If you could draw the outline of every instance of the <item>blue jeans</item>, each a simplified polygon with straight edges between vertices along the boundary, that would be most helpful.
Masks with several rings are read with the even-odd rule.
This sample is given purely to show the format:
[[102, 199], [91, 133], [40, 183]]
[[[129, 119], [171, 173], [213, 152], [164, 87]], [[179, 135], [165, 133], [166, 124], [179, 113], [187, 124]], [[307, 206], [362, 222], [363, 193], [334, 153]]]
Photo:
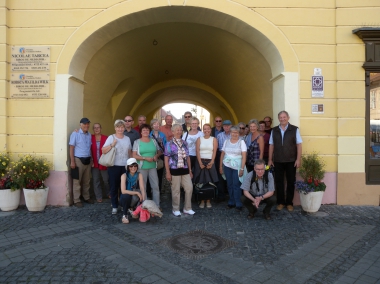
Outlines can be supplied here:
[[118, 191], [120, 187], [121, 183], [121, 175], [125, 173], [126, 171], [125, 167], [123, 166], [113, 166], [108, 168], [109, 182], [112, 208], [118, 208]]
[[227, 184], [229, 195], [228, 205], [239, 207], [242, 207], [241, 196], [241, 188], [240, 190], [241, 183], [239, 179], [238, 172], [238, 170], [235, 170], [231, 168], [227, 167], [223, 165], [223, 170], [226, 177]]

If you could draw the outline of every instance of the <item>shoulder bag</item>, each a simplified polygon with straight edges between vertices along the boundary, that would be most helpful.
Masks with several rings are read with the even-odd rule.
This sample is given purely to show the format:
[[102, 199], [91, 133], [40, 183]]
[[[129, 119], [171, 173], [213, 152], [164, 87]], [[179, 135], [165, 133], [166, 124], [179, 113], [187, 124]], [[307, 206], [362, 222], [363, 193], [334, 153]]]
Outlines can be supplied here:
[[[116, 153], [116, 151], [115, 147], [112, 147], [110, 151], [104, 154], [102, 154], [99, 160], [99, 164], [104, 165], [102, 166], [109, 167], [114, 166], [115, 157]], [[114, 139], [115, 139], [114, 135], [112, 135]]]

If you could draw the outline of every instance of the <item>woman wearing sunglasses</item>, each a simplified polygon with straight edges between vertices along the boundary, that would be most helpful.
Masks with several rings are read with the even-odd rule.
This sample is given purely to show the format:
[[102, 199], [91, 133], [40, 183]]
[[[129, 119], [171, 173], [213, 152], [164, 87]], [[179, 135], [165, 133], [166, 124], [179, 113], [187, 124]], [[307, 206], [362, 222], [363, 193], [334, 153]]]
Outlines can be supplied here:
[[121, 189], [120, 204], [122, 205], [123, 211], [122, 223], [127, 224], [129, 223], [128, 215], [128, 210], [131, 206], [132, 197], [136, 195], [141, 203], [146, 197], [143, 176], [138, 171], [138, 166], [137, 162], [135, 158], [128, 158], [126, 166], [126, 172], [121, 177]]

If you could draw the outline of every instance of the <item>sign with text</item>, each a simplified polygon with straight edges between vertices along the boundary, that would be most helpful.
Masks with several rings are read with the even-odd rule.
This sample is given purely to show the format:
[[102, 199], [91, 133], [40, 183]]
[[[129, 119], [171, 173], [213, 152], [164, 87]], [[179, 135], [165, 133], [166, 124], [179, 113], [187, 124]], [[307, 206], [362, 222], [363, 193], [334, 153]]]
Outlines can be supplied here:
[[10, 96], [14, 98], [49, 98], [49, 73], [12, 73], [11, 76]]
[[312, 97], [324, 97], [324, 81], [323, 76], [312, 76]]
[[11, 71], [49, 71], [50, 67], [50, 47], [42, 46], [13, 46], [11, 52]]
[[312, 114], [323, 114], [324, 112], [324, 105], [322, 104], [312, 104]]

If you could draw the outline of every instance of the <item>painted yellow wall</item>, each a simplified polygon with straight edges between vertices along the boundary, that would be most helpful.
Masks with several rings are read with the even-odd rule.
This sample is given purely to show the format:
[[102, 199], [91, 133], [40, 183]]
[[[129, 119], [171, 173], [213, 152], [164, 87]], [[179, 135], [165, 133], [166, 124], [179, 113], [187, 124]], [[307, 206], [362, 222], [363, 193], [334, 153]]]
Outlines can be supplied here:
[[[304, 151], [318, 151], [326, 159], [328, 172], [346, 173], [364, 173], [364, 139], [365, 111], [364, 70], [362, 66], [364, 59], [364, 43], [355, 35], [351, 33], [353, 29], [377, 23], [380, 12], [380, 0], [325, 0], [315, 1], [293, 0], [275, 0], [269, 1], [247, 0], [224, 1], [220, 0], [187, 0], [186, 5], [213, 8], [228, 12], [240, 13], [242, 19], [261, 19], [267, 24], [260, 24], [260, 29], [267, 31], [267, 37], [272, 36], [274, 43], [282, 46], [281, 55], [284, 59], [284, 72], [299, 72], [299, 125], [304, 141]], [[56, 74], [67, 74], [70, 61], [76, 49], [64, 53], [64, 48], [69, 49], [83, 42], [91, 30], [95, 27], [107, 24], [128, 12], [168, 5], [168, 0], [135, 1], [107, 0], [78, 0], [74, 1], [48, 0], [31, 1], [27, 0], [0, 0], [0, 148], [16, 153], [36, 152], [53, 160], [53, 148], [55, 85]], [[10, 61], [10, 49], [12, 45], [42, 45], [51, 47], [50, 83], [50, 99], [15, 99], [9, 97]], [[226, 111], [221, 113], [228, 113], [237, 120], [250, 117], [249, 109], [242, 107], [243, 113], [236, 109], [241, 104], [250, 100], [248, 94], [241, 97], [223, 97], [223, 88], [219, 89], [215, 86], [206, 86], [219, 96], [218, 103], [226, 102]], [[311, 98], [311, 78], [314, 68], [321, 68], [325, 81], [325, 98]], [[123, 101], [111, 96], [118, 87], [117, 83], [109, 94], [110, 106], [109, 113], [121, 114], [120, 105]], [[319, 115], [311, 114], [311, 104], [324, 103], [326, 113]], [[145, 105], [136, 98], [129, 109], [135, 109], [137, 114], [145, 109]], [[339, 194], [341, 203], [348, 204], [354, 199], [344, 200], [344, 194]], [[171, 0], [172, 5], [183, 6], [183, 1]], [[273, 37], [274, 31], [281, 33], [284, 38]], [[380, 187], [374, 186], [370, 190], [380, 193]], [[143, 89], [147, 93], [153, 85]], [[84, 86], [84, 90], [91, 90], [90, 86]], [[122, 10], [118, 7], [126, 7], [130, 10]], [[175, 78], [179, 80], [186, 80], [192, 78]], [[164, 84], [162, 80], [154, 84]], [[338, 190], [348, 190], [339, 187], [338, 181]], [[215, 106], [209, 107], [216, 112]], [[108, 100], [103, 103], [108, 106]]]

